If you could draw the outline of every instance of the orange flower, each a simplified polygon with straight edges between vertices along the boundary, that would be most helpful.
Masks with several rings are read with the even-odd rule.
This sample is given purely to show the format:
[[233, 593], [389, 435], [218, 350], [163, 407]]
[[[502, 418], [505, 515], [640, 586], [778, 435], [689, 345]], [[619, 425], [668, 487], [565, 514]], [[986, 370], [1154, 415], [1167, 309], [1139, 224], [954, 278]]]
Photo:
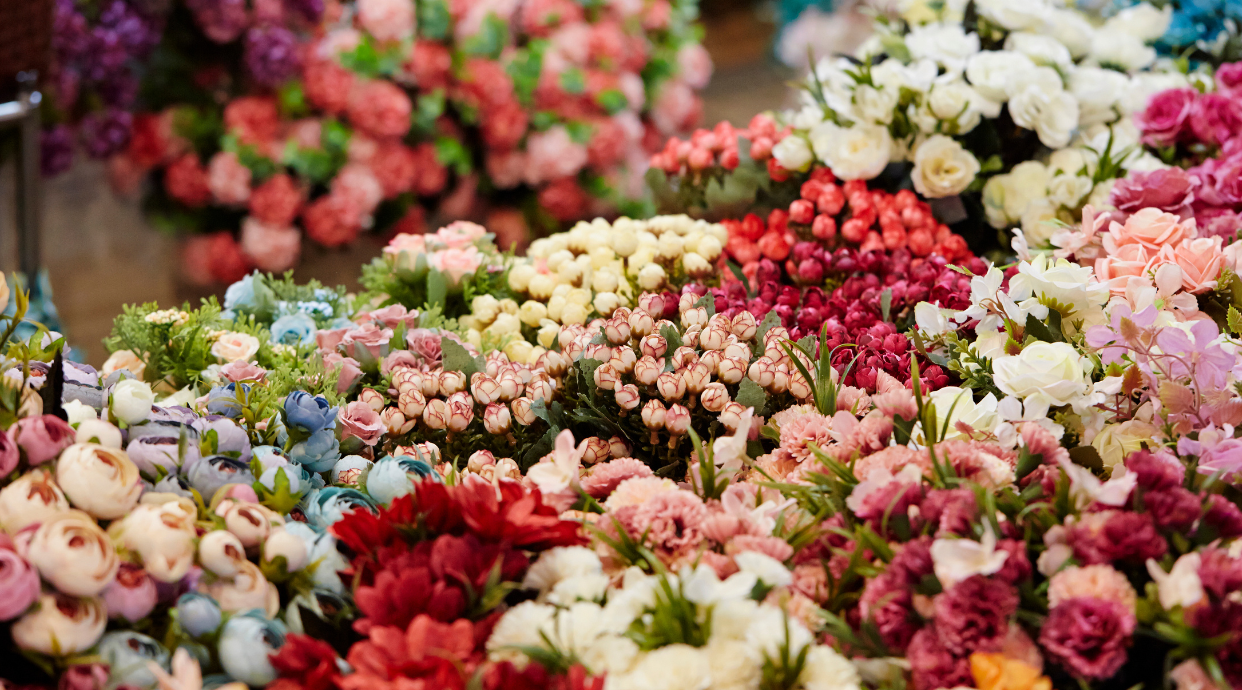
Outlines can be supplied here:
[[1024, 662], [1007, 658], [1003, 654], [976, 652], [970, 656], [971, 671], [979, 690], [1051, 690], [1051, 679], [1041, 675], [1039, 670]]

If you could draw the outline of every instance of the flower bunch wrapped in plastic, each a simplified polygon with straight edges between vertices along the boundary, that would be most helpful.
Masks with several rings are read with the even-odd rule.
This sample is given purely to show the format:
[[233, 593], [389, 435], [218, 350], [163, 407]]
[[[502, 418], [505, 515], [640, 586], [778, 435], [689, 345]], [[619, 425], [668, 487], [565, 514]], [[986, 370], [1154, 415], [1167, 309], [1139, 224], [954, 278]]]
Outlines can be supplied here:
[[490, 216], [506, 247], [526, 240], [529, 228], [543, 234], [564, 222], [618, 209], [642, 213], [647, 204], [642, 179], [651, 142], [689, 130], [702, 110], [696, 91], [709, 79], [712, 63], [694, 35], [695, 3], [658, 1], [583, 8], [569, 3], [464, 3], [376, 0], [318, 3], [268, 2], [255, 6], [230, 2], [186, 2], [187, 13], [175, 13], [161, 54], [147, 78], [149, 113], [114, 167], [132, 184], [148, 171], [156, 178], [147, 205], [162, 224], [197, 235], [185, 250], [192, 277], [231, 283], [250, 267], [279, 272], [295, 264], [302, 237], [330, 248], [350, 243], [364, 230], [420, 234], [429, 214], [448, 220]]

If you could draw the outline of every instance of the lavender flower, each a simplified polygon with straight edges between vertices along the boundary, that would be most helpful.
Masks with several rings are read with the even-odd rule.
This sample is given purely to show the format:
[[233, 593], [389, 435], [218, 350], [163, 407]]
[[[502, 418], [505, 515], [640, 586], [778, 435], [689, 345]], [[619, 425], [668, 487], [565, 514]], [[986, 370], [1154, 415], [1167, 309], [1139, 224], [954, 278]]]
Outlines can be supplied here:
[[295, 74], [299, 66], [296, 38], [290, 30], [278, 26], [255, 27], [246, 34], [245, 58], [248, 69], [258, 83], [267, 86], [277, 86]]
[[129, 141], [132, 123], [132, 115], [128, 112], [116, 109], [108, 110], [89, 114], [82, 119], [80, 134], [88, 155], [97, 159], [105, 158], [123, 149]]

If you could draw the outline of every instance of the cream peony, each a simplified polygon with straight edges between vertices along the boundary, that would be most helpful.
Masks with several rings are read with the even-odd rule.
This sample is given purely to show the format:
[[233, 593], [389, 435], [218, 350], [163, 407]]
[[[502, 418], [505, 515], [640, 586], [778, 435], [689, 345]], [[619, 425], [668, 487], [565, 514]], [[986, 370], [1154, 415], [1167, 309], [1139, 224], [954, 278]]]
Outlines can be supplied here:
[[966, 64], [965, 75], [970, 84], [984, 97], [998, 102], [1007, 100], [1010, 82], [1014, 74], [1035, 70], [1036, 64], [1024, 54], [1013, 51], [999, 50], [980, 52], [972, 56]]
[[230, 579], [221, 579], [208, 584], [200, 583], [199, 589], [216, 600], [223, 612], [239, 612], [257, 608], [265, 611], [269, 617], [279, 613], [279, 594], [274, 585], [265, 578], [258, 565], [244, 560], [238, 563], [238, 572]]
[[94, 596], [103, 591], [114, 579], [120, 563], [115, 549], [106, 534], [88, 514], [73, 510], [61, 513], [42, 523], [31, 538], [26, 555], [31, 564], [38, 568], [44, 579], [62, 593], [77, 596]]
[[236, 332], [226, 332], [217, 337], [210, 350], [211, 354], [224, 363], [239, 361], [249, 361], [257, 352], [260, 346], [258, 339], [254, 336], [249, 334]]
[[953, 386], [947, 386], [932, 392], [928, 396], [936, 411], [937, 434], [944, 430], [943, 440], [964, 437], [963, 433], [957, 430], [957, 424], [961, 423], [981, 432], [990, 433], [1001, 420], [997, 412], [998, 401], [992, 393], [988, 393], [980, 401], [975, 401], [972, 391]]
[[56, 478], [58, 484], [75, 507], [79, 508], [96, 518], [109, 520], [124, 517], [138, 501], [143, 489], [137, 467], [123, 451], [89, 443], [80, 443], [69, 446], [56, 462]]
[[104, 632], [108, 618], [105, 604], [100, 597], [79, 598], [60, 594], [46, 593], [39, 597], [37, 604], [11, 626], [11, 632], [14, 642], [22, 649], [58, 657], [65, 657], [83, 652], [95, 645]]
[[979, 161], [957, 141], [945, 135], [934, 135], [922, 143], [915, 152], [912, 178], [914, 187], [917, 192], [927, 198], [937, 198], [953, 196], [961, 193], [973, 182], [980, 169]]
[[1019, 355], [1001, 355], [993, 359], [994, 382], [1002, 392], [1024, 400], [1028, 417], [1045, 416], [1049, 407], [1070, 405], [1081, 399], [1091, 389], [1088, 374], [1093, 365], [1090, 360], [1080, 355], [1071, 344], [1060, 342], [1052, 343], [1038, 342], [1027, 345]]
[[811, 144], [816, 156], [830, 167], [835, 175], [843, 180], [871, 179], [879, 175], [890, 161], [893, 144], [888, 128], [871, 125], [857, 125], [846, 129], [829, 122], [823, 122], [810, 131]]
[[69, 502], [49, 471], [38, 469], [24, 474], [7, 486], [0, 490], [0, 527], [10, 534], [14, 534], [30, 525], [48, 520], [60, 513], [70, 510]]
[[194, 564], [196, 531], [195, 526], [196, 512], [192, 503], [185, 501], [171, 501], [159, 504], [141, 504], [121, 520], [113, 523], [109, 528], [109, 534], [126, 549], [139, 556], [146, 571], [155, 580], [168, 583], [179, 581]]

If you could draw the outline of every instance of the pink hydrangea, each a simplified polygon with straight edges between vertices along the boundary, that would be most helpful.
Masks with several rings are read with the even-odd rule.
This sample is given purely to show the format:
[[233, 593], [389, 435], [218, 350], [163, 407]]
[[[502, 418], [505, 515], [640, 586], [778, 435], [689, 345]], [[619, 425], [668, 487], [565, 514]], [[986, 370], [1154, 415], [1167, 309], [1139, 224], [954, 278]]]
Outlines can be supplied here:
[[650, 467], [641, 461], [630, 457], [623, 457], [596, 465], [590, 474], [581, 480], [582, 488], [589, 495], [598, 500], [606, 498], [624, 481], [636, 477], [650, 477], [654, 475]]
[[351, 122], [360, 129], [374, 136], [383, 138], [403, 136], [409, 129], [411, 122], [412, 103], [404, 91], [391, 82], [378, 80], [372, 80], [358, 85], [349, 99], [348, 114]]
[[356, 4], [357, 13], [356, 18], [361, 27], [379, 41], [401, 41], [413, 36], [416, 24], [415, 4], [409, 0], [359, 0]]
[[250, 187], [252, 175], [250, 169], [243, 165], [235, 153], [223, 151], [213, 156], [208, 167], [208, 185], [217, 203], [229, 206], [239, 206], [247, 203], [251, 192]]
[[303, 211], [302, 218], [307, 236], [318, 243], [328, 247], [342, 246], [352, 241], [362, 228], [362, 219], [356, 206], [340, 196], [328, 194], [309, 204]]
[[689, 85], [676, 79], [669, 79], [660, 87], [653, 105], [651, 115], [652, 121], [660, 132], [666, 135], [671, 135], [692, 129], [702, 116], [702, 102]]
[[300, 234], [296, 228], [268, 225], [253, 217], [247, 217], [242, 224], [240, 240], [241, 250], [252, 263], [261, 270], [276, 273], [285, 271], [293, 267], [297, 262], [300, 252], [301, 241]]
[[291, 226], [304, 202], [303, 192], [291, 176], [285, 173], [278, 173], [257, 186], [251, 193], [248, 205], [252, 216], [266, 225], [277, 227]]
[[343, 200], [355, 209], [358, 215], [365, 216], [374, 211], [384, 196], [383, 188], [371, 169], [362, 164], [346, 164], [331, 182], [331, 194]]

